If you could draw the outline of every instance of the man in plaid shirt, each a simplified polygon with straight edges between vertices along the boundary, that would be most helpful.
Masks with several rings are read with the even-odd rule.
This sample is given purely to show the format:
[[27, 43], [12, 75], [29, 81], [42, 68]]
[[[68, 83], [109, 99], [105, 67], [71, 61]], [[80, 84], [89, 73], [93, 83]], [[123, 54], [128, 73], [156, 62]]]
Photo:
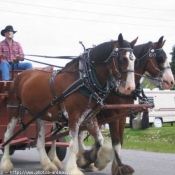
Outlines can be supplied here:
[[13, 40], [13, 37], [16, 32], [17, 31], [14, 31], [13, 27], [9, 25], [10, 26], [6, 26], [6, 28], [1, 31], [1, 35], [5, 37], [5, 40], [1, 41], [0, 44], [0, 68], [2, 75], [2, 80], [5, 81], [9, 81], [10, 79], [9, 71], [13, 68], [15, 70], [29, 70], [33, 69], [32, 64], [27, 62], [18, 62], [24, 60], [24, 54], [21, 45], [17, 42]]

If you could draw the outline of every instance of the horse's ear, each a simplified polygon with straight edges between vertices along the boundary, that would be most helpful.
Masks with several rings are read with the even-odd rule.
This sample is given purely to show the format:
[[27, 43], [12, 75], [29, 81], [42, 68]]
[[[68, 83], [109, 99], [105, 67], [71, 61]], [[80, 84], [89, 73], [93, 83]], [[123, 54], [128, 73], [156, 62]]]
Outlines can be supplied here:
[[138, 37], [130, 43], [132, 44], [130, 45], [134, 46], [136, 43], [138, 39]]
[[118, 37], [118, 40], [120, 47], [123, 43], [123, 37], [121, 33], [120, 33]]
[[158, 48], [162, 48], [166, 40], [163, 41], [164, 36], [160, 37], [160, 39], [158, 41]]
[[165, 36], [163, 36], [159, 38], [158, 42], [159, 46], [163, 41], [163, 37]]
[[163, 47], [166, 41], [167, 40], [164, 40], [161, 45], [161, 47]]

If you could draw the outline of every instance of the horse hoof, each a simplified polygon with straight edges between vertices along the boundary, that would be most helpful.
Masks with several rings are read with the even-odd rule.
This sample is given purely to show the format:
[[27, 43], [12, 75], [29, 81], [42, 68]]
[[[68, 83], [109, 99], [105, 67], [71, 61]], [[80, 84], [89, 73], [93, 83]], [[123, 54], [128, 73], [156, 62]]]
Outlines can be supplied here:
[[107, 165], [95, 165], [96, 169], [97, 167], [99, 171], [101, 171], [106, 168]]
[[52, 161], [53, 164], [57, 166], [56, 167], [59, 169], [62, 169], [62, 164], [60, 160], [59, 161], [58, 157], [55, 157]]
[[51, 162], [46, 162], [48, 163], [44, 162], [42, 164], [41, 162], [42, 169], [45, 171], [53, 172], [58, 171], [58, 169], [56, 165]]
[[89, 161], [90, 160], [85, 159], [84, 154], [79, 154], [78, 157], [77, 162], [76, 162], [78, 167], [84, 169], [88, 168], [89, 167], [91, 163], [94, 163]]
[[[125, 175], [132, 174], [134, 173], [134, 169], [130, 166], [128, 165], [124, 165], [123, 163], [122, 170], [123, 174], [121, 175]], [[120, 167], [119, 168], [120, 170]]]
[[100, 171], [101, 171], [106, 168], [107, 164], [108, 163], [104, 162], [96, 161], [94, 164], [95, 167]]
[[93, 163], [91, 164], [86, 168], [84, 170], [87, 172], [93, 172], [94, 170], [94, 164]]
[[1, 162], [0, 169], [5, 175], [6, 173], [9, 174], [11, 170], [12, 172], [13, 169], [13, 165], [11, 161], [9, 160], [4, 161], [6, 160], [2, 160]]
[[112, 175], [132, 175], [134, 172], [134, 170], [131, 166], [127, 165], [123, 165], [118, 167], [113, 168], [112, 173]]
[[86, 161], [82, 153], [79, 153], [77, 156], [77, 166], [81, 168], [81, 167], [85, 165], [83, 164], [86, 164]]
[[77, 168], [73, 168], [68, 170], [67, 168], [66, 171], [68, 174], [67, 175], [73, 174], [78, 175], [84, 175], [83, 172], [82, 172]]

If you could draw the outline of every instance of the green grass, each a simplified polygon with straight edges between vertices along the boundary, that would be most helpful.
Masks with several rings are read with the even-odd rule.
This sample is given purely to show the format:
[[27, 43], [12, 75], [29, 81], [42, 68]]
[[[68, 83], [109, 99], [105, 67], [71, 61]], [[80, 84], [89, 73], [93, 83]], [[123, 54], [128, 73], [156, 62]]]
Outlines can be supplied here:
[[[164, 124], [163, 127], [159, 128], [157, 128], [151, 127], [145, 130], [134, 130], [129, 128], [125, 128], [124, 137], [124, 143], [122, 147], [123, 148], [128, 149], [143, 150], [156, 152], [169, 153], [175, 153], [175, 123], [174, 126], [172, 126], [168, 123], [169, 124]], [[87, 140], [83, 143], [88, 146], [93, 145], [94, 141], [95, 140], [91, 137], [89, 137], [88, 140]], [[107, 138], [109, 138], [110, 137], [109, 130], [104, 130], [106, 131], [102, 131], [103, 136]], [[65, 139], [68, 141], [69, 139], [70, 138]]]
[[157, 152], [171, 153], [175, 153], [175, 127], [171, 127], [173, 126], [167, 127], [166, 126], [159, 128], [155, 128], [151, 127], [145, 130], [135, 130], [128, 128], [125, 129], [124, 136], [124, 141], [123, 148], [130, 149], [143, 150]]

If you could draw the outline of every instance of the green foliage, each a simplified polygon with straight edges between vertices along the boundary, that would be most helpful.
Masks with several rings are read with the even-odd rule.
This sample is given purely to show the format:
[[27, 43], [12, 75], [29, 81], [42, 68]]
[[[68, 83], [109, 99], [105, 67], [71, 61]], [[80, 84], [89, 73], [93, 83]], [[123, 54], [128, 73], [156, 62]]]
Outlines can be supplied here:
[[143, 88], [148, 88], [152, 90], [153, 89], [157, 87], [154, 83], [153, 85], [153, 82], [152, 82], [148, 79], [145, 78], [142, 82], [141, 85]]
[[175, 44], [172, 48], [172, 52], [170, 53], [171, 57], [171, 63], [170, 63], [174, 77], [175, 75]]
[[[171, 57], [171, 61], [170, 65], [174, 76], [175, 78], [175, 44], [172, 48], [172, 52], [170, 53]], [[172, 90], [175, 90], [175, 86], [174, 86]]]

